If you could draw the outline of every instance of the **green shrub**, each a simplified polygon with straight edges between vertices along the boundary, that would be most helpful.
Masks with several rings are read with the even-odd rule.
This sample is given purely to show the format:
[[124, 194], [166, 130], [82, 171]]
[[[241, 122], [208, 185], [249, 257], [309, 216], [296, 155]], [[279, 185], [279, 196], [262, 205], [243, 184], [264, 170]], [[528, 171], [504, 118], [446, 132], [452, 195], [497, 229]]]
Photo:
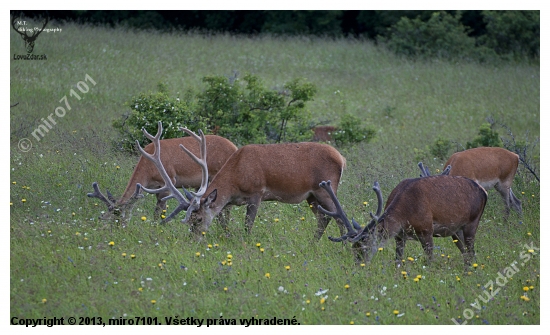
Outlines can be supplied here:
[[205, 90], [198, 94], [198, 102], [199, 114], [207, 119], [211, 127], [218, 129], [218, 134], [228, 138], [238, 145], [243, 145], [251, 143], [264, 143], [291, 142], [311, 139], [311, 117], [306, 108], [306, 102], [312, 99], [317, 90], [313, 84], [301, 79], [295, 79], [285, 84], [281, 90], [269, 90], [264, 87], [260, 79], [252, 75], [245, 75], [242, 81], [236, 77], [232, 83], [227, 78], [219, 76], [206, 77], [202, 80], [208, 85]]
[[389, 29], [389, 33], [387, 38], [378, 38], [382, 42], [386, 42], [388, 48], [398, 54], [408, 56], [413, 56], [436, 57], [448, 59], [471, 57], [475, 46], [475, 39], [468, 36], [469, 29], [460, 23], [460, 12], [453, 16], [446, 12], [434, 12], [427, 21], [422, 21], [420, 17], [410, 19], [406, 17], [402, 17], [398, 22]]
[[149, 143], [140, 129], [144, 128], [151, 134], [156, 134], [158, 125], [158, 121], [161, 121], [164, 129], [162, 138], [169, 138], [180, 137], [184, 134], [178, 128], [185, 127], [197, 132], [199, 128], [204, 130], [207, 126], [204, 118], [194, 112], [193, 104], [192, 100], [187, 101], [183, 99], [170, 97], [168, 93], [168, 89], [165, 84], [159, 83], [158, 88], [159, 92], [155, 93], [142, 93], [134, 97], [125, 104], [131, 109], [122, 118], [113, 122], [113, 127], [119, 131], [121, 138], [116, 144], [118, 148], [124, 151], [133, 152], [136, 150], [135, 145], [136, 140], [143, 146]]
[[467, 142], [467, 149], [479, 147], [483, 146], [484, 147], [502, 147], [503, 145], [502, 141], [497, 131], [493, 130], [490, 123], [483, 123], [480, 127], [478, 135], [474, 138], [472, 142]]
[[[415, 162], [417, 162], [426, 161], [428, 158], [428, 156], [425, 150], [416, 148], [413, 149]], [[428, 148], [427, 145], [426, 148]]]
[[438, 137], [437, 139], [429, 148], [430, 153], [436, 158], [442, 160], [443, 160], [447, 159], [449, 150], [451, 150], [451, 141], [447, 139], [442, 137]]
[[424, 149], [415, 148], [413, 149], [415, 162], [426, 161], [432, 159], [430, 158], [435, 158], [441, 160], [446, 160], [448, 157], [448, 153], [451, 148], [451, 141], [448, 139], [440, 136], [435, 140], [433, 144], [429, 145], [426, 145]]
[[493, 49], [496, 53], [502, 56], [509, 56], [518, 59], [526, 57], [534, 58], [538, 58], [540, 53], [540, 11], [516, 11], [512, 10], [510, 11], [482, 11], [483, 20], [486, 24], [486, 34], [480, 37], [478, 41], [480, 45], [484, 45], [489, 48]]
[[333, 138], [336, 144], [340, 146], [366, 141], [367, 143], [375, 137], [376, 131], [374, 128], [367, 126], [362, 126], [362, 121], [359, 117], [349, 114], [344, 114], [341, 119], [336, 131], [333, 134]]
[[159, 84], [157, 93], [140, 94], [127, 103], [131, 110], [121, 120], [117, 120], [112, 124], [121, 134], [123, 138], [117, 145], [125, 151], [133, 151], [136, 139], [143, 145], [146, 141], [141, 131], [143, 126], [152, 134], [156, 133], [157, 121], [162, 121], [164, 129], [163, 138], [170, 138], [183, 136], [178, 127], [184, 126], [194, 131], [201, 129], [206, 133], [216, 133], [229, 139], [239, 146], [252, 143], [294, 142], [308, 140], [312, 138], [310, 113], [306, 108], [306, 103], [311, 100], [317, 91], [314, 85], [302, 79], [294, 79], [287, 83], [280, 89], [270, 90], [265, 88], [260, 79], [252, 75], [246, 75], [242, 80], [236, 77], [210, 76], [203, 78], [206, 87], [196, 95], [193, 91], [186, 91], [182, 99], [170, 97], [167, 85]]

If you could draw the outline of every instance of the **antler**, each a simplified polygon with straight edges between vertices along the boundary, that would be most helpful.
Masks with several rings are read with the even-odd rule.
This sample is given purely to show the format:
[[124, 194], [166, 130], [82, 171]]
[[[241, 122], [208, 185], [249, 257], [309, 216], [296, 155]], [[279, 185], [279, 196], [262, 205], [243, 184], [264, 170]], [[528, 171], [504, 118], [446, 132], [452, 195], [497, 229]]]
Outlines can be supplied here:
[[199, 141], [200, 153], [201, 158], [200, 159], [197, 157], [181, 144], [180, 143], [180, 148], [189, 155], [189, 157], [195, 161], [200, 166], [202, 171], [202, 175], [201, 186], [197, 192], [189, 192], [192, 196], [192, 198], [188, 197], [190, 200], [190, 204], [187, 210], [186, 215], [182, 222], [186, 222], [190, 220], [190, 215], [200, 207], [200, 200], [205, 193], [207, 189], [208, 183], [208, 169], [206, 159], [207, 155], [206, 148], [206, 142], [204, 134], [200, 129], [198, 135], [186, 128], [182, 127], [179, 129], [187, 133], [198, 141]]
[[158, 189], [151, 189], [143, 187], [138, 183], [143, 189], [146, 192], [154, 194], [160, 193], [168, 190], [171, 194], [163, 198], [162, 201], [165, 201], [171, 198], [175, 198], [180, 203], [170, 215], [163, 219], [162, 223], [166, 223], [181, 211], [185, 210], [189, 207], [189, 203], [177, 189], [165, 169], [160, 158], [160, 140], [163, 130], [162, 124], [159, 120], [157, 133], [154, 137], [146, 131], [145, 128], [141, 128], [144, 134], [153, 143], [155, 150], [152, 155], [148, 153], [139, 145], [139, 141], [136, 140], [136, 144], [138, 149], [144, 157], [150, 160], [156, 167], [165, 183], [165, 185]]
[[[421, 171], [421, 173], [420, 177], [425, 177], [430, 176], [430, 173], [428, 168], [424, 166], [422, 162], [419, 162], [418, 165]], [[451, 165], [448, 165], [440, 175], [449, 175], [451, 169]]]
[[186, 128], [179, 128], [199, 141], [200, 147], [201, 159], [198, 158], [180, 143], [180, 148], [190, 156], [195, 162], [201, 166], [202, 170], [202, 179], [201, 186], [197, 192], [190, 192], [184, 189], [185, 197], [177, 189], [166, 171], [160, 159], [160, 139], [163, 130], [161, 122], [159, 120], [157, 134], [153, 137], [143, 128], [142, 130], [145, 136], [153, 142], [155, 149], [153, 155], [149, 154], [140, 146], [138, 141], [136, 141], [138, 148], [144, 157], [150, 160], [157, 168], [165, 183], [164, 187], [157, 189], [153, 189], [143, 188], [143, 190], [149, 193], [160, 193], [168, 190], [170, 194], [161, 200], [164, 201], [173, 198], [180, 203], [173, 212], [168, 215], [161, 223], [166, 223], [183, 210], [187, 211], [186, 216], [183, 222], [187, 222], [190, 218], [190, 214], [200, 206], [200, 199], [206, 190], [208, 181], [208, 171], [206, 161], [206, 145], [205, 136], [200, 129], [198, 135]]
[[422, 162], [419, 162], [418, 165], [421, 171], [420, 177], [425, 177], [430, 176], [430, 173], [428, 168], [424, 166]]
[[[107, 197], [99, 191], [99, 187], [97, 182], [95, 182], [91, 185], [94, 189], [94, 193], [87, 193], [87, 197], [94, 197], [99, 199], [106, 203], [108, 208], [110, 212], [115, 207], [116, 200], [110, 192], [106, 189]], [[136, 190], [127, 203], [131, 205], [139, 199], [144, 197], [141, 191], [142, 186], [140, 184], [136, 184]]]
[[[338, 238], [328, 237], [331, 241], [335, 242], [339, 242], [344, 241], [357, 235], [357, 233], [352, 226], [349, 221], [338, 200], [331, 187], [331, 180], [327, 181], [323, 181], [318, 185], [322, 188], [325, 189], [331, 198], [336, 208], [336, 212], [331, 212], [327, 210], [320, 205], [318, 205], [318, 210], [324, 214], [332, 217], [336, 219], [340, 219], [348, 231], [348, 233]], [[353, 225], [356, 229], [361, 229], [360, 225], [356, 221], [352, 219]]]
[[106, 197], [100, 192], [99, 187], [97, 182], [93, 182], [92, 186], [94, 190], [94, 192], [92, 193], [87, 193], [87, 196], [97, 198], [106, 203], [110, 211], [111, 210], [114, 208], [114, 201], [112, 201]]
[[382, 196], [380, 186], [376, 180], [373, 186], [373, 189], [377, 196], [378, 205], [377, 210], [374, 216], [371, 211], [370, 215], [372, 219], [366, 227], [361, 231], [354, 237], [349, 241], [353, 242], [351, 243], [356, 242], [362, 238], [366, 235], [375, 227], [379, 220], [382, 212], [383, 204]]

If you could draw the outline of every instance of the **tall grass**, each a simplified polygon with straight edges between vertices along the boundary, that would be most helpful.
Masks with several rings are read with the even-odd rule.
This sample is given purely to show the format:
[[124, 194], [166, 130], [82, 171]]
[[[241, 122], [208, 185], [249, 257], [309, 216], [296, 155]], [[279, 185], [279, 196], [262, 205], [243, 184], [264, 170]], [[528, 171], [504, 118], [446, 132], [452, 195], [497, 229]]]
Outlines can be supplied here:
[[[246, 37], [192, 33], [164, 34], [65, 24], [61, 33], [40, 35], [34, 53], [48, 55], [48, 61], [10, 61], [10, 102], [20, 104], [10, 110], [10, 317], [101, 316], [103, 320], [147, 316], [167, 317], [226, 318], [295, 318], [302, 324], [451, 324], [469, 308], [476, 313], [469, 324], [540, 324], [540, 265], [537, 251], [502, 288], [478, 310], [470, 305], [487, 289], [483, 286], [520, 258], [526, 244], [540, 247], [540, 187], [526, 171], [520, 169], [513, 189], [523, 202], [524, 217], [512, 214], [510, 223], [502, 221], [503, 205], [497, 193], [492, 191], [476, 237], [477, 266], [464, 272], [461, 254], [450, 239], [435, 238], [437, 259], [428, 265], [418, 242], [408, 242], [402, 269], [395, 269], [393, 240], [366, 266], [355, 265], [348, 245], [335, 244], [324, 237], [318, 243], [312, 239], [317, 222], [306, 204], [294, 205], [262, 203], [252, 234], [244, 234], [244, 208], [233, 208], [229, 237], [214, 223], [202, 243], [196, 243], [178, 219], [160, 227], [151, 219], [155, 201], [149, 195], [135, 207], [131, 224], [125, 229], [96, 219], [105, 206], [86, 196], [95, 181], [120, 196], [138, 159], [115, 151], [111, 143], [117, 134], [110, 123], [129, 109], [124, 104], [140, 92], [155, 90], [158, 82], [165, 82], [176, 96], [189, 89], [199, 90], [203, 76], [254, 73], [274, 88], [295, 77], [305, 77], [318, 86], [318, 94], [310, 107], [317, 121], [337, 122], [344, 111], [353, 113], [379, 128], [375, 142], [339, 149], [348, 161], [338, 195], [348, 214], [365, 224], [376, 200], [370, 185], [378, 179], [385, 197], [401, 179], [418, 176], [413, 150], [444, 136], [462, 145], [473, 138], [484, 119], [491, 115], [508, 125], [517, 134], [528, 134], [533, 141], [540, 133], [540, 67], [522, 64], [485, 65], [439, 61], [419, 62], [399, 58], [365, 40], [300, 37]], [[66, 95], [73, 108], [38, 142], [30, 134], [58, 106]], [[69, 93], [88, 74], [98, 83], [79, 100], [69, 97]], [[10, 53], [24, 53], [22, 40], [11, 31]], [[25, 137], [34, 142], [30, 152], [20, 152], [17, 141]], [[326, 235], [338, 235], [338, 229], [331, 223]], [[442, 162], [426, 162], [434, 171]], [[529, 301], [520, 300], [527, 286]], [[232, 266], [227, 265], [227, 254], [232, 254]]]

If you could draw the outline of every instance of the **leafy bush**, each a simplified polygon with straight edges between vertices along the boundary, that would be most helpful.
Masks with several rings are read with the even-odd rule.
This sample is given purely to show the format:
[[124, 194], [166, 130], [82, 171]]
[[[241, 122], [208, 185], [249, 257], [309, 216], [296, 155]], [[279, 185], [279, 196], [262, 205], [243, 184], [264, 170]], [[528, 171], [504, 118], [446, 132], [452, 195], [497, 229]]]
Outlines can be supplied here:
[[338, 146], [366, 141], [367, 143], [375, 137], [376, 131], [374, 128], [362, 125], [362, 121], [360, 118], [350, 114], [344, 114], [341, 118], [339, 125], [336, 130], [333, 134], [333, 138]]
[[482, 11], [483, 20], [486, 24], [486, 34], [479, 38], [479, 43], [493, 49], [497, 54], [505, 56], [510, 56], [517, 59], [525, 57], [538, 58], [540, 53], [540, 11], [526, 11]]
[[484, 147], [502, 147], [503, 145], [502, 141], [499, 136], [498, 132], [493, 130], [490, 123], [483, 123], [480, 127], [479, 132], [472, 142], [467, 142], [467, 149], [479, 147], [483, 146]]
[[448, 153], [451, 148], [451, 141], [445, 138], [439, 137], [437, 139], [429, 148], [430, 153], [436, 158], [442, 160], [446, 160], [448, 156]]
[[427, 21], [422, 21], [419, 17], [412, 19], [403, 16], [398, 22], [389, 29], [389, 34], [387, 38], [380, 37], [379, 40], [386, 43], [389, 49], [400, 55], [411, 56], [440, 57], [438, 58], [452, 59], [470, 57], [475, 47], [475, 39], [468, 36], [469, 29], [460, 23], [460, 12], [454, 16], [446, 12], [434, 12]]
[[145, 141], [141, 131], [143, 126], [151, 133], [156, 133], [157, 121], [162, 121], [164, 129], [163, 138], [170, 138], [182, 136], [179, 127], [184, 126], [194, 131], [201, 129], [206, 133], [216, 133], [229, 139], [239, 146], [251, 143], [269, 143], [302, 141], [312, 139], [311, 116], [305, 104], [312, 99], [316, 92], [316, 86], [302, 79], [295, 79], [287, 83], [280, 89], [270, 90], [265, 88], [260, 79], [252, 75], [247, 75], [241, 80], [235, 76], [228, 79], [222, 76], [210, 76], [203, 78], [206, 88], [197, 94], [187, 91], [182, 99], [170, 97], [166, 86], [159, 83], [159, 92], [155, 93], [140, 94], [127, 103], [131, 110], [122, 120], [117, 120], [112, 124], [124, 137], [118, 145], [124, 150], [133, 152], [136, 139], [143, 145]]
[[424, 149], [413, 148], [415, 160], [416, 162], [425, 161], [432, 157], [441, 160], [446, 160], [448, 157], [448, 153], [451, 148], [451, 142], [449, 139], [442, 137], [438, 137], [432, 145], [426, 145]]
[[158, 121], [162, 122], [164, 131], [163, 132], [162, 138], [169, 138], [180, 137], [184, 134], [178, 129], [181, 127], [186, 127], [194, 131], [206, 128], [206, 123], [203, 117], [192, 111], [193, 102], [171, 97], [165, 84], [159, 83], [157, 93], [142, 93], [132, 99], [125, 104], [130, 107], [131, 111], [125, 113], [122, 119], [115, 120], [112, 126], [118, 130], [123, 137], [116, 144], [118, 148], [124, 151], [132, 152], [136, 150], [135, 145], [136, 139], [142, 147], [149, 142], [143, 135], [141, 129], [145, 128], [149, 133], [154, 135], [157, 131]]
[[247, 75], [241, 80], [235, 77], [233, 83], [224, 77], [218, 76], [206, 77], [202, 80], [207, 84], [207, 88], [202, 92], [198, 94], [198, 113], [207, 119], [211, 129], [217, 129], [217, 134], [228, 138], [238, 145], [253, 143], [264, 143], [291, 142], [311, 139], [311, 118], [309, 113], [306, 109], [306, 102], [311, 100], [317, 91], [314, 85], [302, 79], [295, 79], [285, 84], [281, 90], [269, 90], [264, 87], [260, 79], [252, 75]]

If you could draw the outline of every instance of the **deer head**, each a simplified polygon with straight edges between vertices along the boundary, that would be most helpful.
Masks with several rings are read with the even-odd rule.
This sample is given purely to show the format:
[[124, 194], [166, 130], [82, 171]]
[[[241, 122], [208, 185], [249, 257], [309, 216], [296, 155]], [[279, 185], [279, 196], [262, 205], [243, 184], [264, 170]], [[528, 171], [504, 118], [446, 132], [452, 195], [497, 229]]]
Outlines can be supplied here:
[[143, 198], [143, 194], [141, 192], [141, 185], [136, 185], [136, 189], [134, 193], [128, 202], [122, 206], [116, 206], [116, 200], [111, 193], [107, 189], [107, 196], [104, 195], [100, 190], [97, 182], [93, 182], [92, 186], [95, 192], [86, 194], [89, 197], [98, 198], [106, 204], [108, 208], [108, 211], [102, 214], [99, 218], [103, 220], [114, 220], [120, 222], [124, 228], [125, 227], [130, 218], [132, 208], [137, 200]]

